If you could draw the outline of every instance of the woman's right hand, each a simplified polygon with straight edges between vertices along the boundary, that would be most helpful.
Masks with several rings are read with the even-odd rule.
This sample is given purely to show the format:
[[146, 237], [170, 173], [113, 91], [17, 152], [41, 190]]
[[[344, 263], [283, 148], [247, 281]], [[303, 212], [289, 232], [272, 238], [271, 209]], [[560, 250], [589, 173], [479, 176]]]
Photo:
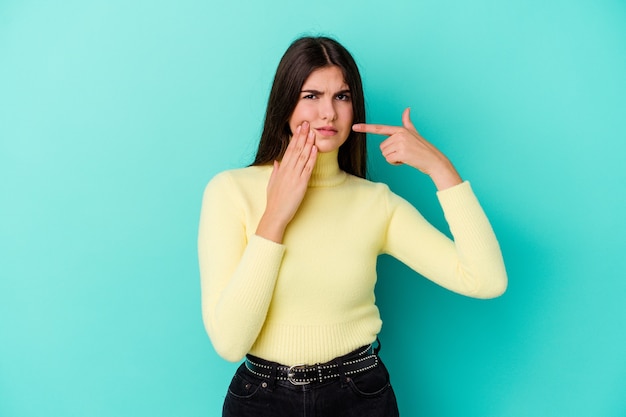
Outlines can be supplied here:
[[315, 136], [307, 121], [298, 126], [286, 150], [281, 162], [274, 161], [274, 167], [268, 182], [266, 208], [255, 233], [260, 236], [278, 243], [282, 243], [284, 233], [288, 224], [294, 217], [306, 193], [309, 181], [317, 156], [317, 149], [314, 143]]

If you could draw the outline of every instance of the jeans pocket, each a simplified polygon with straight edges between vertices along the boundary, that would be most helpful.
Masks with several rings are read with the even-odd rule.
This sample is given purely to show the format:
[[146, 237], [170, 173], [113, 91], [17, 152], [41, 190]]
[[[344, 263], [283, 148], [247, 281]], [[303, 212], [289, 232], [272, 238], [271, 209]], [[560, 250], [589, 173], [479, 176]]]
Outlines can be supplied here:
[[229, 394], [236, 398], [243, 399], [249, 399], [253, 397], [261, 388], [261, 384], [258, 382], [250, 381], [245, 378], [241, 376], [237, 372], [234, 376], [228, 388], [228, 394]]
[[388, 374], [381, 362], [378, 367], [360, 374], [354, 375], [348, 378], [347, 383], [351, 390], [358, 396], [368, 398], [373, 398], [381, 395], [387, 391], [391, 387]]

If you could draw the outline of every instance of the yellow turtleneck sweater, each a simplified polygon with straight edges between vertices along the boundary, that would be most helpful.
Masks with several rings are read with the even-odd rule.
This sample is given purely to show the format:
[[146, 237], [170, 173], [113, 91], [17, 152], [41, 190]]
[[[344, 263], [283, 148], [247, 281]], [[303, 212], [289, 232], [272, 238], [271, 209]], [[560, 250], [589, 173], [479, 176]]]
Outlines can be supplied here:
[[498, 243], [487, 219], [467, 182], [437, 193], [454, 241], [431, 226], [412, 205], [390, 191], [386, 185], [372, 182], [347, 174], [338, 168], [336, 152], [319, 155], [306, 195], [296, 215], [286, 230], [282, 245], [254, 235], [266, 202], [266, 188], [272, 166], [255, 166], [223, 172], [215, 176], [206, 187], [201, 214], [198, 240], [202, 293], [203, 320], [217, 353], [229, 361], [241, 360], [247, 353], [287, 365], [323, 363], [374, 341], [382, 324], [375, 302], [376, 264], [378, 255], [385, 253], [395, 257], [424, 276], [452, 291], [479, 298], [495, 297], [503, 293], [508, 282]]

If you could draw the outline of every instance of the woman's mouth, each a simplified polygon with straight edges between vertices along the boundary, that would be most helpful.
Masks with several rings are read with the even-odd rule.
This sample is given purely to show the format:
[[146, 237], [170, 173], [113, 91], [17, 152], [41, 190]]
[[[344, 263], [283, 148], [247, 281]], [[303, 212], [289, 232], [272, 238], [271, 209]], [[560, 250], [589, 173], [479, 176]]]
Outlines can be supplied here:
[[329, 126], [323, 126], [325, 127], [315, 128], [315, 129], [320, 135], [325, 136], [333, 136], [337, 134], [337, 129], [334, 128]]

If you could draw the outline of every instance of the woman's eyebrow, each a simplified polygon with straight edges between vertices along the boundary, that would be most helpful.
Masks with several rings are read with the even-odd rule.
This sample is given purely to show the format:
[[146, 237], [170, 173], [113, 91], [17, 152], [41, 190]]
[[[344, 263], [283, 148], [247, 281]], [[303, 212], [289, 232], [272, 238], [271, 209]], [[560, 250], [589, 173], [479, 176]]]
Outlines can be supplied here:
[[[300, 92], [303, 93], [307, 93], [317, 95], [323, 95], [323, 92], [317, 90], [311, 89], [304, 89]], [[332, 94], [335, 95], [350, 93], [350, 90], [348, 89], [344, 89]]]

